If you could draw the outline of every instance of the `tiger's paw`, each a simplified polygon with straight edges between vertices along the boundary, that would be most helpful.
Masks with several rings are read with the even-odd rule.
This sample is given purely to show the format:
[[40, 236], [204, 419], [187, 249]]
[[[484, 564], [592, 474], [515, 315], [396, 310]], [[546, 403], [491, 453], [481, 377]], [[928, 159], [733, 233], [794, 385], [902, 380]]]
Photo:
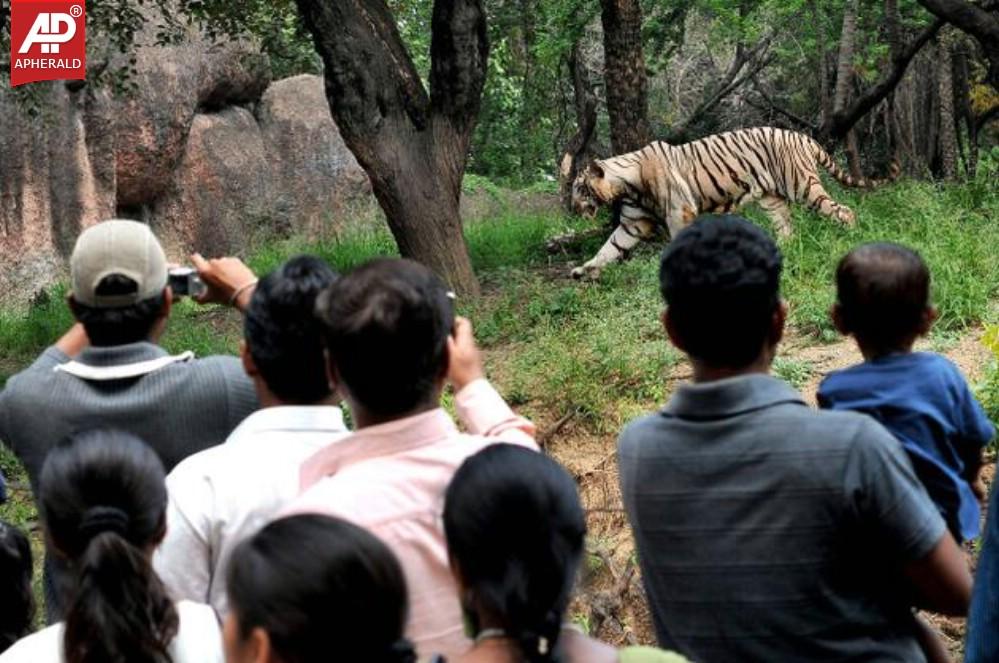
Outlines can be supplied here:
[[601, 268], [596, 266], [583, 264], [585, 265], [574, 268], [571, 272], [571, 277], [577, 280], [595, 281], [599, 280], [601, 273]]
[[840, 206], [836, 211], [836, 215], [839, 221], [848, 227], [854, 227], [856, 224], [856, 215], [852, 210], [844, 206]]

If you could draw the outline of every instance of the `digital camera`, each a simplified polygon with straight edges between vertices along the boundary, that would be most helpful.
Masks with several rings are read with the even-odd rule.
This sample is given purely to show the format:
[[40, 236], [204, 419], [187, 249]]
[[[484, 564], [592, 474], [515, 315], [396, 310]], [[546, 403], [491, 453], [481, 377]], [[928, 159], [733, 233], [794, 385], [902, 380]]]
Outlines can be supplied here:
[[186, 296], [195, 297], [202, 295], [206, 291], [206, 287], [194, 269], [189, 267], [172, 268], [168, 273], [168, 283], [175, 297], [182, 297]]

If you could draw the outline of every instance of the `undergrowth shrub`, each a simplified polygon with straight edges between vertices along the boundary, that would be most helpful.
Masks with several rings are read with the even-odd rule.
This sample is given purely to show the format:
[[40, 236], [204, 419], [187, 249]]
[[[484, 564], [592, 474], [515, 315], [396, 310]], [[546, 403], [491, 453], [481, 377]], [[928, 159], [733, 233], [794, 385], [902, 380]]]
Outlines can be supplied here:
[[[984, 407], [989, 418], [999, 426], [999, 324], [987, 328], [983, 338], [983, 344], [992, 352], [992, 358], [989, 365], [986, 369], [984, 378], [978, 387], [976, 395]], [[999, 440], [993, 440], [993, 446], [999, 445]]]

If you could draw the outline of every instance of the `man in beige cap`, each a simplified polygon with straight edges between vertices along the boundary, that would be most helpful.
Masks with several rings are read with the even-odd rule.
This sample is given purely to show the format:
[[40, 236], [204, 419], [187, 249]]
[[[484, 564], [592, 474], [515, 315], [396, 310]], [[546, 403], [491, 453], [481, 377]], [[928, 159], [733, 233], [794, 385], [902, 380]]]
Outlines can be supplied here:
[[[14, 451], [24, 465], [35, 494], [43, 462], [51, 448], [72, 433], [97, 428], [118, 428], [139, 436], [158, 453], [167, 471], [191, 454], [224, 441], [231, 431], [258, 406], [256, 391], [237, 357], [219, 356], [196, 359], [191, 352], [172, 356], [157, 344], [169, 317], [173, 296], [168, 284], [168, 264], [161, 246], [146, 224], [113, 219], [94, 226], [81, 233], [71, 257], [71, 292], [67, 301], [78, 323], [25, 370], [10, 379], [0, 397], [0, 439]], [[257, 282], [252, 272], [236, 258], [207, 261], [196, 255], [192, 259], [208, 289], [199, 301], [230, 303], [243, 311]], [[47, 556], [46, 593], [50, 620], [59, 619], [68, 573], [52, 555]]]

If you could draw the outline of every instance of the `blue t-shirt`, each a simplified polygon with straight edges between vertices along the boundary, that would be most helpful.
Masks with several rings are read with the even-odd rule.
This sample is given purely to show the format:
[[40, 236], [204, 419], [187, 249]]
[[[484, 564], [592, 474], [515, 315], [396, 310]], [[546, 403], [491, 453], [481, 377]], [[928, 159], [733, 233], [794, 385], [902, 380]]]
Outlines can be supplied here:
[[917, 352], [891, 355], [828, 374], [819, 387], [818, 402], [821, 408], [862, 412], [874, 417], [902, 443], [918, 475], [958, 541], [976, 538], [980, 529], [980, 506], [970, 487], [968, 471], [979, 464], [981, 449], [995, 436], [994, 428], [957, 368], [947, 359], [937, 354]]

